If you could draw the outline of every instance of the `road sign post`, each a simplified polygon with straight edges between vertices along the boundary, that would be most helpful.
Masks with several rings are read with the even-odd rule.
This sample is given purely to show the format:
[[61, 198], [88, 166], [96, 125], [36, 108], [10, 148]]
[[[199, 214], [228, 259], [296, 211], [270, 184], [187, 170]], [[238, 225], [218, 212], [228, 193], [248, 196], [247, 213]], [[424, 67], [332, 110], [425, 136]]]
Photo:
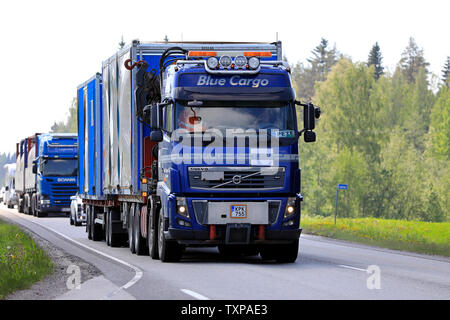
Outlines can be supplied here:
[[335, 209], [334, 224], [336, 225], [337, 214], [338, 202], [338, 191], [341, 190], [346, 190], [348, 189], [348, 185], [344, 184], [338, 184], [337, 187], [336, 192], [336, 196]]

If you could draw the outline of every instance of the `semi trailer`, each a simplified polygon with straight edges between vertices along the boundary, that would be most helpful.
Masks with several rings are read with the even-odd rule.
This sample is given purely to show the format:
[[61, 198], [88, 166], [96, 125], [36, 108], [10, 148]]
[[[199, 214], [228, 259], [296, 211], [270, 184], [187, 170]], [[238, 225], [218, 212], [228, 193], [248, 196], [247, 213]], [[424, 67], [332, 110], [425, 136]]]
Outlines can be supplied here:
[[77, 189], [78, 152], [77, 143], [77, 135], [69, 133], [47, 133], [43, 134], [37, 133], [35, 135], [25, 138], [16, 144], [16, 170], [15, 174], [16, 190], [18, 197], [18, 211], [22, 213], [30, 214], [40, 217], [45, 216], [50, 212], [57, 212], [67, 214], [70, 212], [70, 197], [76, 193]]
[[[225, 255], [260, 255], [262, 259], [293, 263], [297, 259], [300, 233], [300, 205], [303, 200], [300, 190], [299, 138], [302, 134], [305, 142], [315, 142], [315, 121], [320, 115], [320, 108], [297, 101], [291, 84], [290, 67], [282, 58], [282, 43], [208, 43], [188, 42], [178, 43], [162, 42], [142, 43], [136, 40], [103, 62], [101, 71], [77, 88], [79, 163], [79, 191], [86, 209], [88, 238], [97, 241], [104, 239], [109, 246], [128, 245], [132, 253], [149, 255], [164, 262], [180, 260], [185, 248], [191, 246], [215, 246]], [[298, 129], [297, 112], [303, 111], [303, 129]]]

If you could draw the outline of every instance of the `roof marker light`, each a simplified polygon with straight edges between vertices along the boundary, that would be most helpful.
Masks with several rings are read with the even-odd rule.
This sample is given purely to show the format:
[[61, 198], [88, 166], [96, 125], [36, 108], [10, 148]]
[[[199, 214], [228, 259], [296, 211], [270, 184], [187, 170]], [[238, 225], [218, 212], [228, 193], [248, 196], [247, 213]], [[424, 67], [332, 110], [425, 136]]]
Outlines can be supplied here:
[[272, 53], [270, 52], [244, 52], [244, 56], [247, 57], [272, 57]]
[[188, 56], [189, 57], [210, 57], [217, 56], [217, 52], [215, 51], [189, 51]]

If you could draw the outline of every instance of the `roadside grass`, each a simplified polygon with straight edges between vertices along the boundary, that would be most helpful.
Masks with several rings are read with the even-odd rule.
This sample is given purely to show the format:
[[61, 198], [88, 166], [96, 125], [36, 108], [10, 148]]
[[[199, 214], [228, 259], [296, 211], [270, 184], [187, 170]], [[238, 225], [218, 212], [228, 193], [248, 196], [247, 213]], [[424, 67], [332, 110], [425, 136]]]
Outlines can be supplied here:
[[53, 263], [42, 249], [37, 246], [29, 235], [22, 232], [19, 227], [12, 225], [0, 220], [0, 300], [5, 298], [9, 294], [16, 290], [29, 288], [35, 282], [39, 281], [53, 271]]
[[305, 233], [367, 244], [398, 250], [403, 250], [434, 255], [450, 256], [450, 222], [436, 223], [417, 221], [393, 220], [370, 218], [338, 218], [335, 226], [334, 223], [334, 217], [322, 217], [302, 215], [301, 226]]

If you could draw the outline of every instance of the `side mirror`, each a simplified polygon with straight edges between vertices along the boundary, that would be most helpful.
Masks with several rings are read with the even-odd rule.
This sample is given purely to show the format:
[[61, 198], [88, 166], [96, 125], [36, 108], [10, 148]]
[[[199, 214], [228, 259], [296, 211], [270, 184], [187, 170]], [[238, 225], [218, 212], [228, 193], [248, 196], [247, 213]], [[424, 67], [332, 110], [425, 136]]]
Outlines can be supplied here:
[[304, 134], [304, 140], [306, 143], [315, 142], [316, 140], [316, 136], [315, 132], [311, 131], [306, 131]]
[[6, 186], [5, 189], [5, 191], [9, 191], [9, 186]]
[[160, 109], [158, 104], [155, 104], [150, 106], [150, 125], [151, 129], [159, 129], [159, 109]]
[[37, 174], [37, 165], [36, 161], [33, 161], [32, 172], [33, 174]]
[[155, 142], [159, 142], [163, 141], [163, 135], [161, 130], [157, 129], [158, 130], [152, 130], [152, 132], [150, 134], [150, 140], [154, 141]]

